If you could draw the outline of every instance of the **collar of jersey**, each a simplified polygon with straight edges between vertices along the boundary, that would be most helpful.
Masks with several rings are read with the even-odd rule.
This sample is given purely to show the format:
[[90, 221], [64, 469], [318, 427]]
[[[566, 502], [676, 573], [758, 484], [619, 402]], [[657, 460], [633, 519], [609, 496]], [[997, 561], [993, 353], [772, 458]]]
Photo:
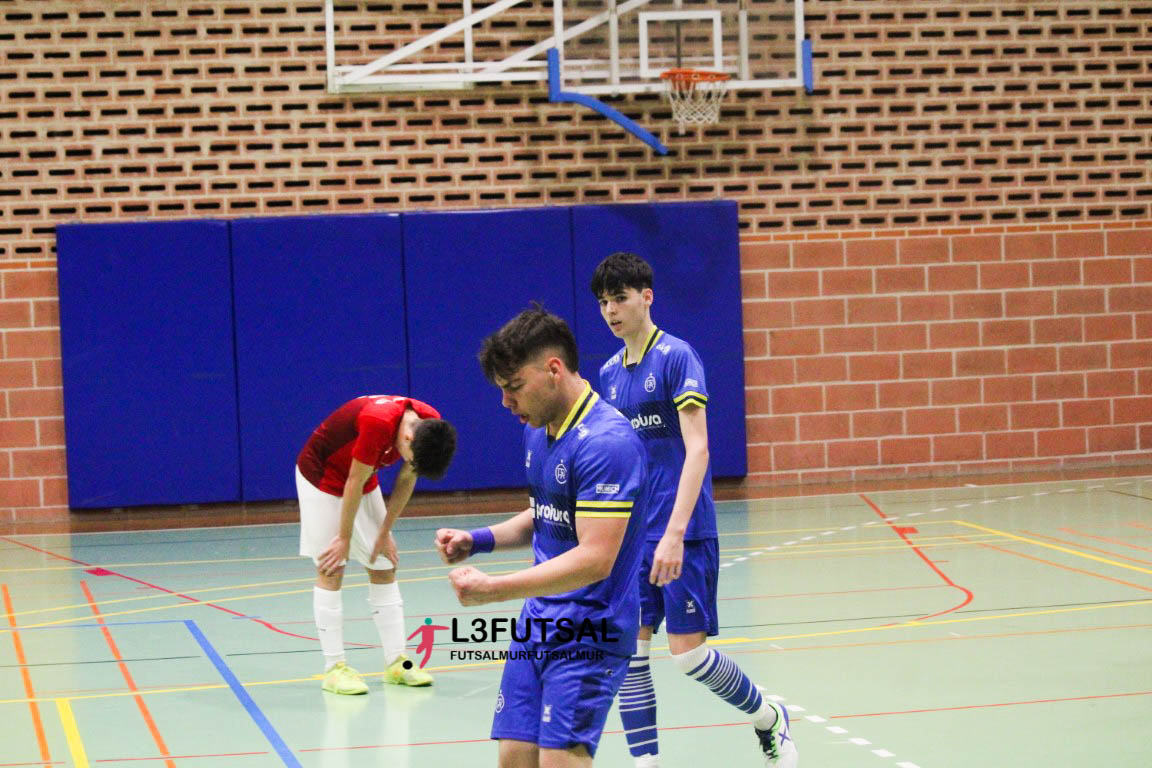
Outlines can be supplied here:
[[591, 389], [591, 385], [586, 381], [583, 391], [569, 412], [553, 440], [558, 440], [570, 430], [582, 421], [598, 398], [597, 394]]
[[[637, 364], [642, 361], [644, 357], [653, 346], [659, 337], [663, 332], [654, 326], [645, 344], [640, 356], [640, 359], [636, 361]], [[628, 351], [626, 346], [621, 364], [627, 368], [630, 364], [628, 360]]]

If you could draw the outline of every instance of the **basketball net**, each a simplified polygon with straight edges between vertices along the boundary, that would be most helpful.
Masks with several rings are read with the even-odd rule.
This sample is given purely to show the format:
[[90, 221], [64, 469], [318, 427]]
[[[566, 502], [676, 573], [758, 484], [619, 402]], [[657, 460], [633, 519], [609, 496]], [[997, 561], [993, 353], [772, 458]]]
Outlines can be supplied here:
[[726, 93], [730, 75], [719, 72], [679, 68], [665, 71], [659, 75], [666, 85], [665, 93], [672, 110], [672, 116], [678, 125], [678, 133], [683, 136], [686, 125], [705, 125], [718, 123], [721, 102]]

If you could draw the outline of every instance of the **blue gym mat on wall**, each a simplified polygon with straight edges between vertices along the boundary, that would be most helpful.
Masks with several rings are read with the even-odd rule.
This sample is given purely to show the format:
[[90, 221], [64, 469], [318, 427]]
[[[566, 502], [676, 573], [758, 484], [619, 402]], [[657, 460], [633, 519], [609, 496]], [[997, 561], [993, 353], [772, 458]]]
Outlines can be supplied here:
[[581, 350], [581, 373], [596, 384], [599, 365], [621, 345], [604, 327], [587, 286], [596, 263], [614, 250], [633, 250], [651, 261], [656, 271], [654, 317], [659, 327], [694, 344], [706, 364], [711, 397], [708, 409], [714, 476], [746, 474], [737, 210], [734, 202], [561, 207], [463, 212], [267, 218], [235, 220], [59, 226], [61, 326], [70, 504], [75, 508], [293, 498], [293, 460], [313, 427], [342, 402], [362, 394], [410, 394], [439, 408], [461, 432], [458, 457], [442, 481], [417, 488], [446, 490], [522, 486], [521, 425], [500, 404], [500, 391], [485, 380], [474, 356], [482, 339], [535, 299], [571, 321]]

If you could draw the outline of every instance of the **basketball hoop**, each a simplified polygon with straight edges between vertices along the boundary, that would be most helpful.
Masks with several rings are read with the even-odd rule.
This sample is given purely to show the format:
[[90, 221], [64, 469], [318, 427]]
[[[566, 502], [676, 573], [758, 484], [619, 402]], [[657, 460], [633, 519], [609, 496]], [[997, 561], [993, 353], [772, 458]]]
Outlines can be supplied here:
[[668, 70], [660, 74], [660, 78], [666, 82], [666, 95], [672, 110], [673, 119], [678, 123], [680, 135], [684, 134], [686, 125], [704, 125], [717, 123], [719, 119], [720, 104], [726, 92], [730, 75], [720, 72], [680, 68]]

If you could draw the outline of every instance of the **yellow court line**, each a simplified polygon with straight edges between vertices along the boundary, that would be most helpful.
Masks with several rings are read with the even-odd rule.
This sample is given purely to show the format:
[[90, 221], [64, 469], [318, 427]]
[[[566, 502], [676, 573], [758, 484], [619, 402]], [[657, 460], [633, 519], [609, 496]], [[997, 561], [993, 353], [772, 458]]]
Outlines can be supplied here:
[[[726, 532], [718, 533], [719, 537], [772, 534], [773, 535], [821, 532], [832, 530], [838, 533], [848, 533], [843, 528], [848, 527], [830, 523], [824, 526], [804, 528], [778, 529]], [[951, 522], [946, 520], [923, 520], [907, 521], [903, 518], [894, 522], [918, 527], [932, 525], [943, 525]], [[884, 530], [882, 524], [868, 525], [860, 523], [851, 525], [851, 530], [867, 531], [871, 529]]]
[[[310, 583], [315, 581], [315, 575], [305, 578], [229, 585], [217, 587], [182, 591], [186, 595], [195, 595], [216, 592], [295, 583]], [[175, 596], [169, 592], [150, 595], [104, 600], [95, 603], [97, 607], [129, 602], [158, 600]], [[46, 613], [79, 608], [88, 609], [91, 603], [83, 603], [37, 609], [8, 614], [0, 614], [2, 616], [12, 617]], [[406, 569], [405, 573], [411, 573], [450, 569], [457, 567], [457, 565], [441, 565], [423, 568]], [[527, 560], [495, 561], [487, 565], [498, 565], [519, 564], [531, 562]], [[366, 583], [345, 583], [346, 588], [365, 586]], [[400, 582], [414, 581], [401, 579]], [[191, 606], [196, 603], [186, 603]]]
[[1152, 574], [1152, 570], [1111, 560], [1077, 550], [1048, 543], [968, 522], [959, 520], [955, 520], [954, 522], [960, 525], [996, 534], [1009, 538], [1058, 551], [1075, 556], [1147, 574]]
[[[261, 557], [253, 558], [235, 558], [200, 560], [167, 561], [149, 562], [136, 562], [48, 567], [10, 568], [0, 569], [0, 573], [38, 572], [82, 570], [96, 567], [108, 569], [113, 568], [156, 567], [183, 565], [194, 565], [300, 560], [300, 554], [290, 556]], [[418, 550], [399, 550], [398, 555], [439, 554], [432, 547]]]
[[[776, 545], [776, 549], [772, 550], [771, 555], [789, 550], [805, 549], [810, 551], [814, 548], [820, 547], [820, 551], [829, 551], [862, 545], [876, 545], [877, 549], [891, 548], [893, 541], [891, 537], [880, 539], [867, 539], [838, 542], [822, 538], [805, 542], [796, 542], [788, 546]], [[919, 547], [922, 542], [955, 543], [966, 543], [977, 538], [998, 538], [996, 534], [988, 534], [980, 536], [954, 534], [937, 536], [916, 536], [915, 541]], [[733, 552], [765, 550], [765, 545], [759, 546], [723, 548], [718, 552]], [[898, 548], [907, 550], [907, 545], [901, 542], [896, 542]]]
[[78, 768], [89, 768], [89, 763], [69, 699], [56, 699], [55, 701], [66, 739], [74, 764]]
[[[222, 603], [244, 600], [302, 594], [312, 594], [312, 588], [300, 590], [290, 590], [278, 592], [253, 594], [207, 601], [187, 601], [176, 604], [150, 607], [123, 611], [104, 613], [102, 617], [107, 618], [149, 612], [207, 605], [216, 605]], [[67, 624], [82, 621], [91, 620], [92, 616], [80, 616], [66, 619], [19, 626], [19, 630], [23, 630]], [[399, 583], [411, 583], [425, 581], [441, 580], [445, 577], [440, 575], [411, 579], [398, 579]], [[517, 572], [512, 570], [490, 571], [490, 575], [499, 575]], [[366, 587], [367, 583], [346, 585], [345, 589]], [[0, 629], [0, 635], [12, 632], [12, 629]], [[174, 595], [164, 595], [170, 598]]]

